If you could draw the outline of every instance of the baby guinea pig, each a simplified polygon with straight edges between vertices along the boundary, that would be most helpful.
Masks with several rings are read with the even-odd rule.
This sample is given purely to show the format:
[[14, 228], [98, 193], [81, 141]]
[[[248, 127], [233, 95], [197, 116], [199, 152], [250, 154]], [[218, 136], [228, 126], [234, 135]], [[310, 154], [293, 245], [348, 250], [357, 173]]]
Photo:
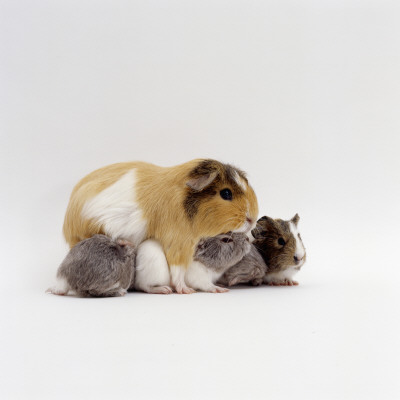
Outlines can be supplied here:
[[[263, 282], [270, 285], [277, 285], [288, 286], [297, 285], [298, 283], [292, 279], [293, 275], [299, 271], [306, 259], [306, 253], [298, 228], [299, 217], [297, 213], [292, 219], [287, 221], [280, 219], [275, 219], [265, 216], [259, 219], [255, 228], [251, 233], [255, 239], [252, 244], [262, 257], [268, 267], [262, 279]], [[246, 259], [247, 255], [240, 263], [227, 271], [224, 275], [221, 283], [231, 286], [232, 284], [253, 282], [252, 283], [260, 284], [260, 277], [259, 268], [250, 263]], [[254, 275], [258, 276], [254, 281]]]
[[251, 249], [238, 263], [230, 268], [222, 275], [218, 281], [219, 284], [230, 287], [242, 283], [249, 283], [255, 286], [260, 285], [264, 282], [264, 278], [268, 270], [267, 266], [259, 252], [255, 246], [251, 243]]
[[246, 234], [242, 233], [228, 233], [212, 237], [204, 238], [200, 240], [196, 248], [194, 259], [187, 271], [185, 279], [188, 285], [198, 290], [210, 292], [224, 292], [228, 290], [215, 285], [219, 278], [231, 267], [239, 262], [251, 249], [251, 245]]
[[60, 295], [66, 295], [71, 291], [85, 297], [89, 296], [98, 297], [108, 297], [123, 296], [133, 283], [135, 271], [135, 249], [131, 243], [123, 240], [114, 240], [104, 235], [99, 234], [84, 240], [75, 245], [69, 252], [59, 268], [57, 274], [57, 283], [55, 287], [48, 289], [48, 292]]

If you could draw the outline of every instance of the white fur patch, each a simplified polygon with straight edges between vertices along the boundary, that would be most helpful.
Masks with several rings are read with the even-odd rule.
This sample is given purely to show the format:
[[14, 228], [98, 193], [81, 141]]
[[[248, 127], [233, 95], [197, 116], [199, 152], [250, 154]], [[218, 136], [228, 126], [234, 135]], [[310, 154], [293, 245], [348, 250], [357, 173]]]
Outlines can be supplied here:
[[186, 273], [185, 278], [187, 285], [197, 290], [208, 292], [214, 292], [216, 287], [215, 282], [221, 277], [222, 273], [214, 271], [203, 264], [197, 261], [193, 261], [190, 265]]
[[70, 291], [70, 287], [65, 278], [61, 277], [57, 277], [56, 280], [56, 284], [52, 287], [48, 289], [47, 289], [46, 293], [50, 293], [58, 295], [68, 295], [69, 291]]
[[237, 171], [234, 171], [234, 177], [235, 181], [241, 189], [245, 192], [247, 190], [247, 186], [245, 182], [240, 176]]
[[305, 250], [303, 245], [302, 242], [298, 236], [298, 230], [296, 226], [293, 222], [290, 222], [289, 224], [290, 230], [294, 237], [296, 241], [296, 245], [295, 256], [300, 260], [302, 260], [305, 255]]
[[82, 217], [89, 219], [93, 219], [103, 225], [106, 234], [114, 238], [123, 238], [132, 242], [133, 244], [138, 245], [143, 241], [147, 230], [147, 223], [144, 218], [141, 210], [135, 200], [135, 189], [136, 181], [135, 170], [130, 170], [112, 185], [105, 189], [88, 201], [87, 201], [82, 210]]
[[292, 280], [293, 275], [297, 273], [299, 269], [294, 269], [299, 267], [297, 266], [293, 266], [281, 271], [277, 272], [267, 273], [264, 277], [264, 282], [266, 283], [277, 282], [281, 282], [287, 279], [288, 280]]
[[247, 236], [249, 239], [250, 243], [253, 243], [255, 239], [253, 235], [252, 234], [251, 230], [247, 232]]
[[157, 240], [149, 239], [140, 244], [138, 248], [136, 259], [135, 289], [138, 290], [153, 293], [152, 288], [160, 286], [168, 286], [170, 283], [170, 275], [167, 261], [161, 245]]

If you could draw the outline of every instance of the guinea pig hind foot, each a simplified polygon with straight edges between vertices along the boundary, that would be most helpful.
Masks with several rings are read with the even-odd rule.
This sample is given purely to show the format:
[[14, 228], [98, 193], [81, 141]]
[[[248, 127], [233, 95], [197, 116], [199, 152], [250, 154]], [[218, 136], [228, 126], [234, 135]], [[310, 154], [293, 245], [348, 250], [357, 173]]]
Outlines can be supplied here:
[[70, 290], [70, 288], [67, 282], [64, 278], [57, 278], [57, 281], [55, 285], [51, 287], [46, 290], [46, 293], [48, 293], [56, 295], [68, 295], [68, 293]]

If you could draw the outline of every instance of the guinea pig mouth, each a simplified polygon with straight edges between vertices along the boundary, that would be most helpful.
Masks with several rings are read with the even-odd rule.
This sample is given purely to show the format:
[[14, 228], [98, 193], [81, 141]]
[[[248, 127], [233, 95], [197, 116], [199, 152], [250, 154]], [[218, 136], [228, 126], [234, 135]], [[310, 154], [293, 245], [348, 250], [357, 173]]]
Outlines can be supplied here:
[[237, 229], [232, 231], [235, 233], [246, 233], [252, 230], [254, 228], [253, 224], [254, 225], [251, 220], [246, 219], [245, 222]]

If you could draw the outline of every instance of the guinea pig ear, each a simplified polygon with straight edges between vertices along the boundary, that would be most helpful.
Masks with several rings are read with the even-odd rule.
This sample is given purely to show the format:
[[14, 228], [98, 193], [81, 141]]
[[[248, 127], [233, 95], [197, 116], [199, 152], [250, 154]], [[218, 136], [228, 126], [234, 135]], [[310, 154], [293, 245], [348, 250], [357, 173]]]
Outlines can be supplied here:
[[129, 246], [133, 246], [133, 243], [130, 242], [126, 240], [122, 239], [118, 239], [117, 241], [118, 245], [120, 245], [122, 247]]
[[217, 176], [218, 175], [218, 171], [214, 171], [207, 173], [191, 179], [185, 183], [185, 184], [193, 190], [198, 192], [201, 191], [212, 183]]
[[291, 219], [291, 223], [292, 221], [297, 227], [300, 218], [298, 214], [296, 212], [295, 216]]
[[264, 230], [268, 230], [268, 228], [275, 227], [277, 226], [275, 220], [267, 216], [263, 216], [257, 221], [257, 225], [260, 225]]

